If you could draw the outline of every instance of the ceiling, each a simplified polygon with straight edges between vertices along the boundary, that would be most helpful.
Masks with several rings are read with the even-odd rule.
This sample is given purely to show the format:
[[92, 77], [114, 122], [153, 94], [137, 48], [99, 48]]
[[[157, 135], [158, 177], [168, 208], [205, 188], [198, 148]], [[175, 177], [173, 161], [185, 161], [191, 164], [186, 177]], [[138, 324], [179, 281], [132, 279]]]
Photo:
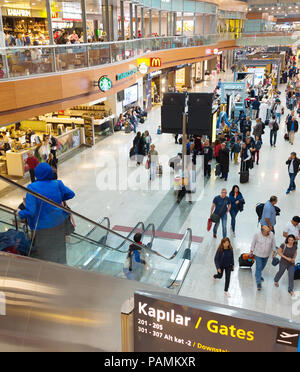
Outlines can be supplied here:
[[268, 13], [275, 16], [277, 18], [284, 18], [299, 17], [300, 13], [300, 0], [299, 2], [284, 0], [277, 1], [271, 0], [248, 0], [248, 7], [249, 5], [248, 12], [261, 12]]

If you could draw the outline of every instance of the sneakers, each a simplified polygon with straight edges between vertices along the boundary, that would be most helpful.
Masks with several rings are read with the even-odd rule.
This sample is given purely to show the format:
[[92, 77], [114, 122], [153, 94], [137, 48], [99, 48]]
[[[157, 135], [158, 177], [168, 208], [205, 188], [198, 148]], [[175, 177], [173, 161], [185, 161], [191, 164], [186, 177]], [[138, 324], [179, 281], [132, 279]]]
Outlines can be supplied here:
[[286, 192], [286, 194], [289, 194], [290, 192], [289, 188]]
[[224, 295], [227, 297], [231, 297], [231, 296], [228, 292], [224, 291]]
[[261, 291], [262, 287], [261, 284], [257, 284], [257, 290], [260, 291]]

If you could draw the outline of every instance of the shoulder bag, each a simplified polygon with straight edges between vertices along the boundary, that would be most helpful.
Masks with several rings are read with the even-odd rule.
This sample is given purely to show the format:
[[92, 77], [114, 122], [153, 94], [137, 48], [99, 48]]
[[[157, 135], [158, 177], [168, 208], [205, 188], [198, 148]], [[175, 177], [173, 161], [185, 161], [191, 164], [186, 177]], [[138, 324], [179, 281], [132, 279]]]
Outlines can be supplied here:
[[[210, 218], [211, 222], [215, 223], [219, 223], [220, 222], [221, 216], [218, 214], [214, 212], [211, 216]], [[224, 201], [220, 211], [221, 212], [220, 215], [223, 211], [225, 205], [226, 207], [227, 202], [227, 198], [225, 198], [225, 201]]]

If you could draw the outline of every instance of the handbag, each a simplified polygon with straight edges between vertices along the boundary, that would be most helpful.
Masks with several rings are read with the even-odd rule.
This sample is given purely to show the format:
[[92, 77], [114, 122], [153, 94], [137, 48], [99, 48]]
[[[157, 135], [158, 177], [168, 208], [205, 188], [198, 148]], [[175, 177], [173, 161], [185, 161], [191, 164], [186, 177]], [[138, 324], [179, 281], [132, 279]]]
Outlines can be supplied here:
[[275, 266], [277, 266], [278, 265], [280, 261], [277, 257], [273, 257], [272, 261], [272, 265]]
[[149, 158], [146, 162], [145, 167], [146, 169], [150, 169], [150, 163]]
[[221, 218], [217, 213], [213, 213], [210, 218], [211, 222], [215, 223], [219, 223], [220, 222], [220, 218]]

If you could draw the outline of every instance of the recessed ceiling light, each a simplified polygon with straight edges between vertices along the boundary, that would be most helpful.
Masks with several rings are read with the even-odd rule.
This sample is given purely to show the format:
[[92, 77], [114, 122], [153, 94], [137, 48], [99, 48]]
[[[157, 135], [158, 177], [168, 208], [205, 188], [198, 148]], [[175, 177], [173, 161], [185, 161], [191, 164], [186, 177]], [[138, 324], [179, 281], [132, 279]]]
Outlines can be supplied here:
[[278, 7], [278, 9], [281, 9], [281, 7]]
[[262, 10], [262, 8], [259, 8], [259, 10]]
[[265, 8], [265, 10], [268, 10], [268, 8]]

